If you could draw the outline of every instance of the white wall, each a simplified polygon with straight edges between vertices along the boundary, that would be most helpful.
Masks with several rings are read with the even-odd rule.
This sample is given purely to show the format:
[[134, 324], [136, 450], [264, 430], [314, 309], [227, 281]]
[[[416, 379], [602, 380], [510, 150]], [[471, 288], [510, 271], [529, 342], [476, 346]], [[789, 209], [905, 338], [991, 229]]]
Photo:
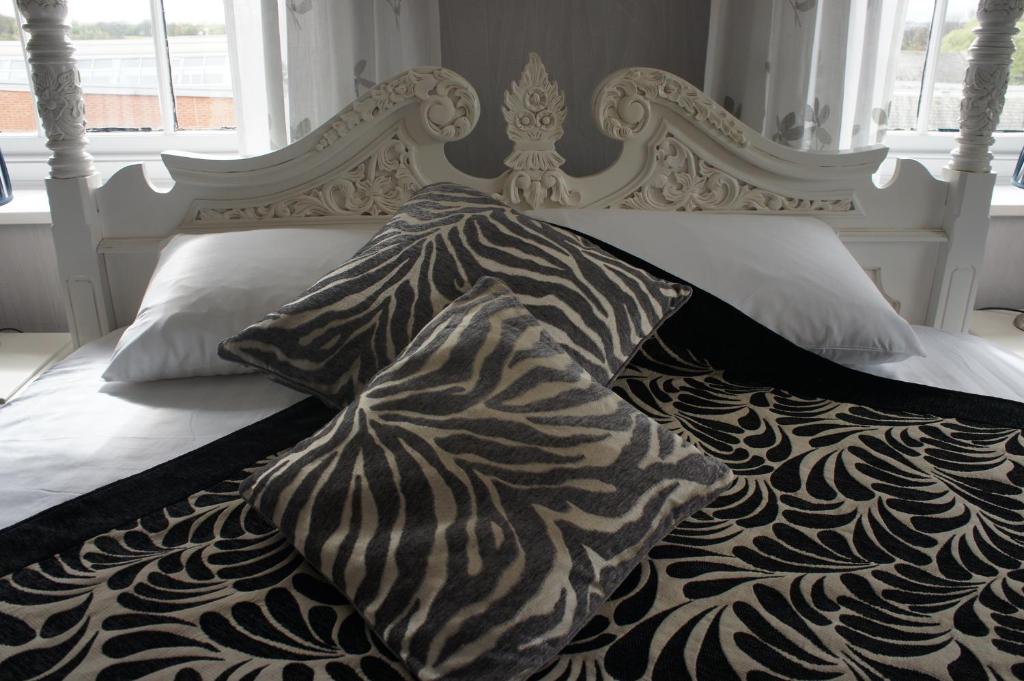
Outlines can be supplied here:
[[1015, 309], [1024, 309], [1024, 217], [993, 217], [991, 221], [985, 257], [976, 304], [976, 308], [991, 307], [1005, 307]]
[[60, 292], [56, 261], [50, 224], [34, 224], [22, 225], [0, 224], [0, 328], [12, 327], [27, 332], [55, 332], [68, 330], [62, 297]]

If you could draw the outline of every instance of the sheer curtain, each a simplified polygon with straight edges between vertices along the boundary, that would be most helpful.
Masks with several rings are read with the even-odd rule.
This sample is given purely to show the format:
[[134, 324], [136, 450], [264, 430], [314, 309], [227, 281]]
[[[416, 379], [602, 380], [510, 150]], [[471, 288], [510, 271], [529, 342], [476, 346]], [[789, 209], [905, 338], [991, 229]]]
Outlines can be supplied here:
[[887, 127], [897, 60], [908, 0], [774, 0], [753, 3], [746, 0], [714, 0], [704, 90], [746, 123], [782, 145], [811, 150], [848, 149], [882, 142]]
[[285, 48], [282, 52], [286, 62], [286, 92], [288, 104], [288, 139], [293, 142], [327, 120], [370, 87], [409, 67], [440, 63], [440, 33], [437, 0], [285, 0], [284, 36]]

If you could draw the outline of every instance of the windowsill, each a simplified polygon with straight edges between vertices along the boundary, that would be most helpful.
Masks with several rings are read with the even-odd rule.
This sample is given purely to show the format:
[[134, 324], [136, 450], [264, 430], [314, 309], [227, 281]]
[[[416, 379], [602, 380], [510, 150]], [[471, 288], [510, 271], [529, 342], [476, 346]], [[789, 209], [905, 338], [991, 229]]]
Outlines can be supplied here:
[[14, 225], [28, 225], [51, 224], [51, 219], [46, 189], [15, 189], [14, 196], [10, 202], [0, 207], [0, 227]]
[[1012, 217], [1017, 216], [1024, 217], [1024, 188], [1020, 188], [1013, 185], [997, 185], [994, 189], [990, 214], [991, 217]]
[[[7, 225], [28, 225], [51, 224], [51, 219], [46, 189], [22, 189], [16, 191], [12, 201], [0, 207], [0, 227]], [[1011, 185], [997, 185], [994, 189], [990, 217], [1024, 217], [1024, 189]]]

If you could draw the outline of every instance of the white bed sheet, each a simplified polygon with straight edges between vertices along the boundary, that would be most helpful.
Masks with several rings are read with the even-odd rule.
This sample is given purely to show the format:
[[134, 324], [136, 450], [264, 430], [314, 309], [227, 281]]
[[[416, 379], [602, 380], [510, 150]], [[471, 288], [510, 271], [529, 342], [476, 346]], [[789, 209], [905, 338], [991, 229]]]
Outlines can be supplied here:
[[930, 327], [914, 326], [914, 330], [926, 352], [926, 357], [913, 357], [899, 362], [851, 367], [857, 370], [877, 376], [968, 393], [991, 396], [1024, 403], [1024, 359], [977, 336], [953, 334]]
[[[172, 380], [140, 384], [106, 383], [100, 378], [121, 332], [116, 332], [83, 347], [51, 369], [0, 410], [0, 529], [69, 499], [170, 460], [260, 420], [303, 399], [304, 395], [256, 375], [228, 376]], [[1024, 359], [973, 336], [958, 336], [927, 327], [914, 327], [929, 356], [893, 363], [852, 368], [886, 378], [1024, 402]]]
[[254, 374], [170, 380], [139, 384], [107, 383], [100, 378], [120, 335], [119, 331], [84, 346], [45, 373], [18, 396], [0, 408], [0, 529], [67, 500], [173, 459], [290, 406], [307, 396]]

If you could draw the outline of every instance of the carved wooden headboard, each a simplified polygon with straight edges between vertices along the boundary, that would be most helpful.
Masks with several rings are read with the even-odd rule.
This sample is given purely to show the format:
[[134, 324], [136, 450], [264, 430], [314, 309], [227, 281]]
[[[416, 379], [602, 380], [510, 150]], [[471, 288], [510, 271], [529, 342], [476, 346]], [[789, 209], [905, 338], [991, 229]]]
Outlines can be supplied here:
[[[60, 94], [69, 104], [59, 119], [41, 111], [54, 156], [49, 184], [59, 267], [67, 289], [71, 324], [79, 343], [132, 319], [161, 242], [176, 232], [321, 225], [341, 229], [382, 223], [415, 189], [438, 180], [459, 182], [504, 198], [519, 209], [569, 207], [816, 215], [829, 223], [908, 319], [962, 331], [974, 298], [987, 228], [987, 213], [994, 177], [988, 169], [987, 142], [1002, 102], [968, 87], [959, 145], [945, 179], [935, 179], [917, 162], [900, 160], [888, 185], [879, 188], [871, 179], [888, 152], [881, 146], [836, 153], [810, 153], [778, 145], [736, 119], [687, 81], [653, 68], [628, 68], [609, 75], [593, 94], [594, 123], [608, 136], [622, 142], [621, 155], [609, 168], [584, 178], [566, 174], [557, 148], [566, 115], [564, 96], [536, 54], [531, 54], [522, 74], [506, 91], [502, 109], [513, 151], [505, 158], [506, 172], [495, 178], [472, 177], [450, 165], [443, 145], [471, 135], [482, 106], [473, 87], [458, 74], [441, 67], [415, 68], [371, 89], [305, 138], [261, 157], [220, 160], [167, 152], [162, 158], [175, 184], [168, 192], [152, 188], [141, 165], [126, 166], [102, 185], [92, 168], [85, 141], [80, 87], [65, 87]], [[41, 101], [53, 95], [41, 74], [63, 69], [77, 75], [61, 3], [19, 0], [33, 37], [28, 46]], [[1009, 12], [983, 0], [979, 15], [982, 50], [972, 48], [967, 81], [1006, 72], [1013, 46], [1005, 26], [1012, 26], [1024, 7]]]
[[[508, 170], [496, 179], [460, 177], [463, 182], [500, 196], [521, 209], [549, 207], [614, 207], [650, 210], [821, 213], [864, 215], [865, 200], [856, 196], [871, 190], [870, 178], [886, 155], [884, 147], [834, 154], [808, 154], [781, 147], [744, 125], [687, 81], [658, 69], [632, 68], [612, 74], [594, 93], [595, 122], [607, 136], [625, 142], [623, 156], [608, 170], [587, 178], [570, 177], [561, 168], [565, 160], [557, 150], [566, 115], [565, 97], [536, 54], [531, 54], [521, 77], [505, 93], [503, 113], [513, 150], [504, 160]], [[176, 180], [192, 179], [188, 171], [222, 175], [221, 186], [230, 173], [251, 195], [243, 199], [196, 198], [182, 225], [186, 227], [233, 227], [388, 216], [418, 187], [459, 174], [433, 147], [469, 135], [479, 115], [479, 100], [470, 84], [446, 68], [413, 69], [365, 93], [333, 120], [293, 147], [285, 162], [265, 156], [283, 187], [267, 195], [264, 186], [252, 184], [253, 172], [234, 161], [219, 164], [167, 155], [164, 160]], [[330, 171], [298, 183], [288, 180], [287, 170], [320, 162], [328, 154]], [[932, 181], [938, 200], [944, 202], [945, 184]], [[331, 152], [338, 145], [347, 145], [343, 160]]]

